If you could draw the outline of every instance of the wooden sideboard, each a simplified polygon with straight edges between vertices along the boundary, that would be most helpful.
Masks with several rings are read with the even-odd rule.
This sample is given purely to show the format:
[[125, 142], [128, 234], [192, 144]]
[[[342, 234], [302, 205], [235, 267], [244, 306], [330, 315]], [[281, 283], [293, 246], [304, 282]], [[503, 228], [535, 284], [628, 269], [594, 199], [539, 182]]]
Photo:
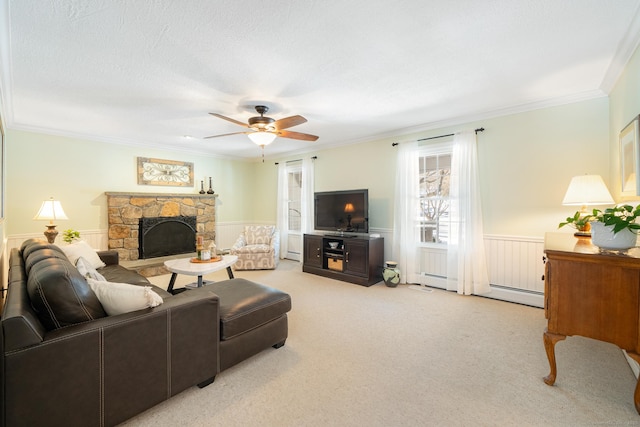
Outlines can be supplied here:
[[[545, 237], [545, 316], [547, 320], [547, 327], [543, 335], [544, 344], [550, 367], [550, 374], [543, 379], [547, 385], [554, 385], [557, 373], [555, 354], [555, 344], [569, 336], [578, 335], [612, 343], [627, 351], [629, 356], [640, 363], [640, 247], [621, 252], [602, 251], [591, 243], [590, 238], [576, 238], [572, 234], [558, 233], [547, 233]], [[634, 395], [634, 402], [636, 409], [640, 414], [640, 382], [637, 382]]]

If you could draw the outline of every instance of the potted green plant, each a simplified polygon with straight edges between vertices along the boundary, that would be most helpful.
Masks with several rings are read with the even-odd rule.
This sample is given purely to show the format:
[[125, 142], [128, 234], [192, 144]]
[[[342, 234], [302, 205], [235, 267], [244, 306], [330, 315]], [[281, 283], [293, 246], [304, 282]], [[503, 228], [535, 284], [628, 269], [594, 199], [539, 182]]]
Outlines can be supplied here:
[[640, 205], [635, 207], [625, 204], [608, 208], [603, 211], [596, 209], [593, 210], [592, 221], [592, 243], [604, 249], [624, 250], [636, 246], [637, 234], [640, 230], [640, 224], [636, 224], [636, 220], [640, 215]]
[[628, 249], [636, 245], [637, 235], [640, 230], [640, 224], [635, 222], [640, 216], [640, 205], [634, 207], [627, 204], [615, 206], [604, 210], [594, 209], [591, 214], [576, 216], [580, 213], [578, 212], [572, 217], [568, 217], [566, 221], [559, 224], [559, 227], [569, 224], [574, 224], [574, 226], [585, 221], [589, 222], [591, 226], [591, 235], [593, 244], [602, 248], [618, 250]]
[[592, 214], [586, 214], [580, 211], [576, 211], [573, 216], [567, 217], [565, 221], [560, 223], [558, 227], [560, 228], [566, 225], [570, 225], [574, 227], [578, 231], [575, 235], [583, 235], [587, 236], [590, 235], [591, 226], [590, 222], [592, 218]]
[[80, 240], [80, 233], [77, 231], [72, 229], [68, 229], [63, 232], [63, 241], [69, 244], [73, 242], [75, 240]]

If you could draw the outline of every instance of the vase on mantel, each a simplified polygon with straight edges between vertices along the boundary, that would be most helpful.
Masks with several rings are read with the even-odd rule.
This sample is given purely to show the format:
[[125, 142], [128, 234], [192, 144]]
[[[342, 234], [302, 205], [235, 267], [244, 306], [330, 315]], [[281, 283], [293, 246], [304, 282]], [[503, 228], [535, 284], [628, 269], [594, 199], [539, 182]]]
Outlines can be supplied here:
[[612, 225], [606, 226], [603, 222], [593, 221], [591, 224], [591, 237], [592, 243], [602, 249], [613, 250], [625, 250], [636, 246], [637, 236], [638, 235], [626, 228], [614, 234]]

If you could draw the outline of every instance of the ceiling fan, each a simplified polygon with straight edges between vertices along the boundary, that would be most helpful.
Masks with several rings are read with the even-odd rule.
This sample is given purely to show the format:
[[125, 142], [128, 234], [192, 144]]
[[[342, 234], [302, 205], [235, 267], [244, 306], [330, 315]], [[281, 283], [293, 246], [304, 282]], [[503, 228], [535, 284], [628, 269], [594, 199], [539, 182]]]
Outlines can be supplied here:
[[280, 137], [308, 141], [316, 141], [319, 136], [285, 130], [285, 129], [308, 122], [305, 118], [299, 115], [292, 116], [277, 120], [263, 115], [270, 109], [266, 106], [262, 105], [256, 105], [255, 109], [260, 116], [250, 117], [247, 124], [225, 116], [215, 113], [208, 113], [214, 116], [233, 123], [243, 127], [249, 128], [250, 130], [205, 137], [205, 139], [241, 134], [247, 134], [250, 139], [259, 146], [264, 146], [270, 144], [276, 137]]

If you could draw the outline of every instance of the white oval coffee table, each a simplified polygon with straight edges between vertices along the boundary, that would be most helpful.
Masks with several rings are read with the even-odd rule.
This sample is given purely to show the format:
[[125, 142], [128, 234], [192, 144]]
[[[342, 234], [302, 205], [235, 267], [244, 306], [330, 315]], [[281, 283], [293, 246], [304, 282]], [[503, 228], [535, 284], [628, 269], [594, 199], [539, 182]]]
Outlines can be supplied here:
[[172, 274], [167, 291], [171, 293], [178, 273], [193, 276], [197, 276], [197, 287], [202, 287], [204, 283], [202, 276], [208, 274], [227, 268], [228, 278], [233, 279], [234, 277], [231, 266], [236, 263], [238, 257], [235, 255], [223, 255], [221, 260], [216, 262], [207, 262], [197, 263], [189, 261], [192, 258], [182, 258], [165, 261], [164, 265]]

